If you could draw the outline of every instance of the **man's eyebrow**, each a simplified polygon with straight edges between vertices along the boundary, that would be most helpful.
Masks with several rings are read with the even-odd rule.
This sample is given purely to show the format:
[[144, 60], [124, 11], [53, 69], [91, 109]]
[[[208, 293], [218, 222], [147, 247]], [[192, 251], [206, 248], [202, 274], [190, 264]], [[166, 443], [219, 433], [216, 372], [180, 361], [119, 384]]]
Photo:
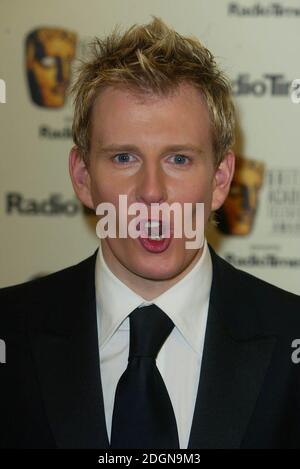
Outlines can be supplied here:
[[[113, 144], [102, 147], [100, 143], [98, 146], [98, 150], [103, 153], [120, 152], [126, 152], [124, 151], [142, 153], [139, 147], [135, 145], [131, 144]], [[201, 154], [203, 151], [201, 147], [196, 145], [186, 144], [175, 144], [166, 146], [162, 149], [161, 153], [171, 152], [186, 151], [190, 151]]]

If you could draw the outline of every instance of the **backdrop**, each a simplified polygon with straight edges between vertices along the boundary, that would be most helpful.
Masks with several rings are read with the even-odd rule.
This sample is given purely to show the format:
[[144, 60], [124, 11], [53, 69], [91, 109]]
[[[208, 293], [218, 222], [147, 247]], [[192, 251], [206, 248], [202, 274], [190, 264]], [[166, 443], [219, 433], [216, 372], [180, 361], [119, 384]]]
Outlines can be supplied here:
[[75, 199], [68, 172], [68, 156], [72, 143], [70, 131], [73, 107], [65, 96], [68, 83], [78, 59], [85, 55], [87, 44], [93, 37], [108, 34], [116, 24], [126, 27], [135, 23], [148, 23], [153, 15], [159, 16], [181, 33], [197, 36], [213, 53], [232, 81], [239, 119], [236, 151], [240, 158], [229, 199], [218, 217], [219, 225], [208, 232], [209, 240], [221, 255], [235, 265], [257, 276], [300, 295], [300, 181], [299, 136], [300, 110], [298, 89], [291, 86], [292, 81], [300, 77], [297, 49], [300, 27], [300, 5], [298, 1], [288, 0], [278, 2], [242, 0], [235, 2], [223, 0], [151, 0], [47, 0], [1, 0], [0, 33], [0, 94], [1, 144], [0, 175], [1, 179], [0, 240], [1, 257], [0, 270], [0, 287], [25, 281], [35, 276], [49, 273], [80, 261], [92, 253], [98, 245], [93, 218], [85, 213]]

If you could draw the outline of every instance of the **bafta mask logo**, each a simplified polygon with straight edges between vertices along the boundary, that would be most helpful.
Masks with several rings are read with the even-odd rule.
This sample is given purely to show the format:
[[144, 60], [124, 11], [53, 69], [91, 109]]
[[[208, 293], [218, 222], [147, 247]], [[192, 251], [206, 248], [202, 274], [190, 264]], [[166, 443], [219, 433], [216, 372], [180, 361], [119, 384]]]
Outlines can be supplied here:
[[258, 195], [264, 179], [264, 164], [260, 162], [237, 156], [235, 172], [229, 194], [224, 204], [218, 213], [218, 218], [219, 222], [218, 227], [220, 231], [226, 234], [237, 235], [246, 235], [250, 233], [252, 229], [258, 204]]
[[29, 33], [26, 39], [26, 48], [25, 46], [27, 76], [31, 97], [34, 103], [42, 107], [51, 108], [59, 108], [65, 105], [66, 91], [70, 82], [71, 68], [71, 63], [75, 56], [77, 37], [75, 33], [62, 29], [61, 28], [38, 28]]

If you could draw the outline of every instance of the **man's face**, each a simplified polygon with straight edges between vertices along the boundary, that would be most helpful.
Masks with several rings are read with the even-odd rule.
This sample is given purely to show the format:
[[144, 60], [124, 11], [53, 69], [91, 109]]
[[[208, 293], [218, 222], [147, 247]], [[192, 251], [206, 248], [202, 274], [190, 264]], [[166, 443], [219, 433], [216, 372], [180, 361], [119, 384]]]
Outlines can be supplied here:
[[71, 63], [75, 55], [76, 39], [76, 35], [66, 30], [53, 28], [41, 28], [36, 31], [35, 39], [31, 40], [27, 48], [27, 69], [32, 98], [36, 104], [47, 107], [52, 107], [56, 108], [64, 105], [66, 90], [70, 81], [70, 71]]
[[[234, 165], [233, 154], [227, 155], [220, 168], [215, 172], [213, 161], [212, 143], [209, 116], [205, 103], [197, 89], [187, 84], [182, 84], [175, 94], [165, 97], [143, 95], [139, 97], [128, 90], [109, 87], [102, 92], [95, 101], [92, 114], [91, 143], [87, 176], [87, 185], [91, 198], [91, 203], [95, 209], [100, 202], [111, 202], [117, 210], [119, 193], [127, 195], [127, 203], [141, 202], [147, 206], [149, 217], [151, 203], [193, 203], [193, 227], [195, 227], [195, 203], [200, 202], [205, 203], [205, 223], [208, 218], [211, 210], [219, 207], [228, 192], [226, 188], [231, 179]], [[183, 234], [183, 238], [173, 238], [168, 248], [159, 254], [150, 252], [143, 247], [138, 239], [128, 238], [106, 238], [101, 241], [104, 257], [115, 274], [129, 282], [133, 279], [163, 280], [176, 278], [189, 267], [201, 254], [202, 250], [186, 249], [184, 243], [188, 240]], [[85, 196], [78, 196], [87, 204]], [[128, 221], [136, 216], [128, 216]]]
[[231, 187], [228, 197], [224, 204], [223, 209], [229, 233], [236, 235], [246, 235], [250, 232], [252, 228], [257, 207], [258, 197], [258, 193], [263, 181], [263, 166], [261, 163], [246, 159], [241, 158], [236, 168]]

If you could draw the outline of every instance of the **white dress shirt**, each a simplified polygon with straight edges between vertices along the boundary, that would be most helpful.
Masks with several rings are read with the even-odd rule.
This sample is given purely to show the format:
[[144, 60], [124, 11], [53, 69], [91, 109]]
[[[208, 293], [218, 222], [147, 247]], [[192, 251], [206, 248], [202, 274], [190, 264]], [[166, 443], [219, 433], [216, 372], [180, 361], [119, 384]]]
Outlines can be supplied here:
[[127, 367], [129, 348], [129, 315], [135, 308], [153, 303], [163, 310], [171, 319], [175, 326], [158, 353], [156, 363], [164, 381], [172, 403], [177, 424], [180, 448], [186, 449], [188, 445], [198, 387], [203, 350], [212, 277], [212, 264], [209, 250], [205, 239], [203, 252], [200, 258], [191, 271], [173, 286], [153, 300], [148, 301], [134, 292], [114, 275], [104, 260], [100, 243], [96, 261], [95, 272], [96, 299], [97, 305], [97, 320], [100, 356], [100, 369], [102, 384], [107, 433], [110, 440], [115, 391], [119, 379]]

